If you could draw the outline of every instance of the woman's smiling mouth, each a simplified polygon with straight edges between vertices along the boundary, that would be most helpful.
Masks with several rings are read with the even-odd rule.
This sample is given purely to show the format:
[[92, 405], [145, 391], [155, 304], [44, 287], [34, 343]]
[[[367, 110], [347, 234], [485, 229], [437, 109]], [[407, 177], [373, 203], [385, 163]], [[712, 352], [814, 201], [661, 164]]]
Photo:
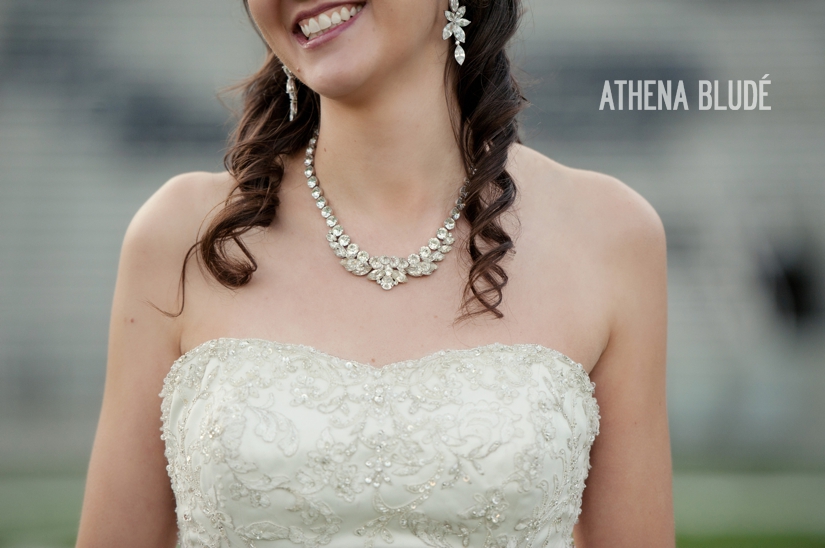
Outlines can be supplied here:
[[347, 3], [349, 4], [340, 5], [322, 12], [311, 17], [305, 17], [297, 22], [295, 32], [301, 42], [302, 41], [308, 44], [317, 38], [325, 35], [340, 26], [345, 24], [358, 14], [363, 9], [364, 3]]

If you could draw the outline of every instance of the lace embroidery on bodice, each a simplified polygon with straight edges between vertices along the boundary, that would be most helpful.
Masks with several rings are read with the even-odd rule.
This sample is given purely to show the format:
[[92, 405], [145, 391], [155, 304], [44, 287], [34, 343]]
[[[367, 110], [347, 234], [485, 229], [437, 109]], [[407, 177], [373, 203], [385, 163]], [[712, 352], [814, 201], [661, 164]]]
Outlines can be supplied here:
[[510, 548], [534, 546], [572, 547], [572, 528], [579, 514], [591, 447], [600, 427], [594, 385], [581, 365], [555, 350], [532, 344], [496, 344], [465, 350], [446, 350], [418, 359], [395, 363], [379, 368], [331, 356], [309, 347], [255, 339], [223, 338], [205, 342], [177, 359], [165, 379], [162, 393], [162, 434], [175, 501], [181, 547], [315, 547], [354, 548], [358, 546]]

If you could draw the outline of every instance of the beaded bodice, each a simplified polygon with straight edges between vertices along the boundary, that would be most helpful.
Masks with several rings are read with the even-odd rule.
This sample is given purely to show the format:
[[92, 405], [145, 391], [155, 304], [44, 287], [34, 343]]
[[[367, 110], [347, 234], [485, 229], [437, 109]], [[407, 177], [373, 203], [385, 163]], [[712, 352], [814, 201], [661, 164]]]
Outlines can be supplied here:
[[162, 430], [171, 483], [176, 499], [180, 546], [354, 548], [360, 546], [510, 548], [531, 546], [572, 547], [572, 529], [580, 510], [582, 494], [589, 467], [589, 451], [600, 426], [593, 385], [583, 367], [555, 350], [533, 344], [491, 345], [465, 350], [444, 350], [423, 358], [390, 364], [381, 368], [335, 357], [311, 348], [256, 339], [221, 339], [206, 342], [177, 359], [164, 381], [162, 396]]

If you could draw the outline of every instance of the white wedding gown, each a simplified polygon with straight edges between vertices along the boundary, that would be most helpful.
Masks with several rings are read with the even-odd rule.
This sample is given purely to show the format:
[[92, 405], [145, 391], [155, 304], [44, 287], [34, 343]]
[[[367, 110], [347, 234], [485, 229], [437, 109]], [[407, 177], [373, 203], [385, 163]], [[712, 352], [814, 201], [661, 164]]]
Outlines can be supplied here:
[[188, 547], [385, 547], [570, 547], [589, 467], [589, 452], [600, 425], [594, 387], [583, 367], [557, 351], [534, 344], [496, 344], [465, 350], [449, 350], [379, 368], [331, 356], [309, 347], [255, 339], [224, 338], [206, 342], [177, 359], [163, 383], [162, 418], [168, 470], [176, 499], [180, 546]]

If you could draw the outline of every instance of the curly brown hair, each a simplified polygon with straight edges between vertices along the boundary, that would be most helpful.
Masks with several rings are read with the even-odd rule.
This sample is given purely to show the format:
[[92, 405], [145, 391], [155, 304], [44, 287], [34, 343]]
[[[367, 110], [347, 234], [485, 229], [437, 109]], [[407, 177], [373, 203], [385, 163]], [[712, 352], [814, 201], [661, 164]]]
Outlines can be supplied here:
[[[517, 114], [528, 105], [512, 73], [510, 59], [505, 49], [517, 29], [522, 13], [521, 0], [467, 0], [467, 17], [474, 25], [465, 47], [467, 61], [459, 67], [451, 58], [445, 68], [444, 78], [448, 96], [453, 81], [461, 115], [452, 124], [468, 178], [464, 217], [471, 226], [466, 246], [471, 262], [468, 281], [465, 287], [462, 319], [488, 312], [501, 319], [504, 314], [499, 310], [508, 276], [500, 263], [514, 247], [513, 240], [500, 223], [500, 216], [513, 205], [517, 192], [514, 180], [505, 168], [511, 144], [520, 143]], [[284, 173], [284, 159], [305, 147], [320, 119], [319, 95], [304, 85], [297, 85], [300, 108], [294, 121], [288, 122], [289, 98], [284, 92], [286, 78], [281, 61], [270, 50], [262, 68], [239, 86], [243, 91], [243, 110], [223, 163], [236, 182], [224, 205], [185, 257], [179, 283], [185, 300], [185, 267], [193, 253], [198, 252], [210, 274], [227, 288], [238, 288], [248, 283], [257, 268], [256, 261], [240, 237], [255, 227], [268, 227], [275, 219], [279, 202], [278, 192]], [[228, 253], [227, 245], [230, 241], [236, 243], [243, 256]], [[180, 312], [168, 316], [180, 316], [185, 303], [182, 299]], [[248, 15], [252, 21], [247, 0], [243, 0]]]

